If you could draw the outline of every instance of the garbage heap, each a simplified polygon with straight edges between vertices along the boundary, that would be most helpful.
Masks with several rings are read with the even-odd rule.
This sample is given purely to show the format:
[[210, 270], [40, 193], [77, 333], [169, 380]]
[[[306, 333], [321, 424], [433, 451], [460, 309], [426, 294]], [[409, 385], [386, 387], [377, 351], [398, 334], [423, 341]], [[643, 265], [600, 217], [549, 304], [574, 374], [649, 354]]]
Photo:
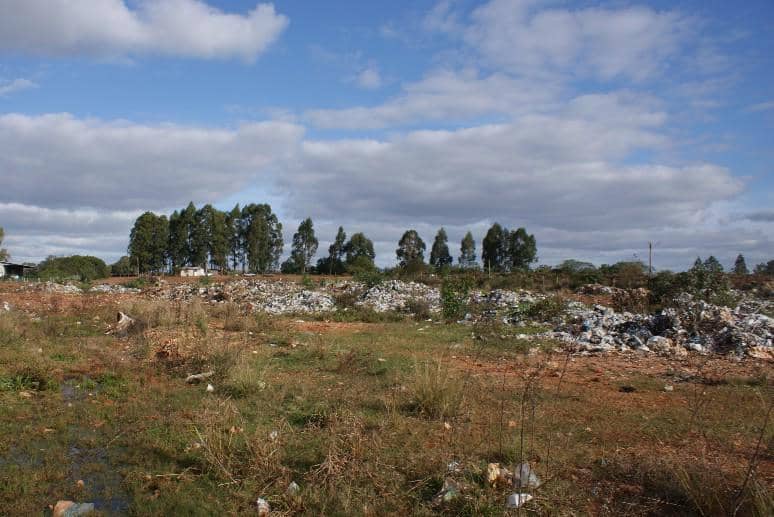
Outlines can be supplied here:
[[568, 318], [551, 331], [540, 335], [562, 341], [571, 345], [581, 352], [631, 351], [652, 352], [667, 356], [682, 356], [691, 351], [702, 353], [730, 354], [774, 359], [774, 319], [762, 314], [746, 312], [742, 306], [732, 309], [694, 300], [689, 294], [683, 294], [675, 300], [675, 307], [664, 309], [661, 313], [649, 315], [625, 312], [617, 313], [612, 308], [597, 305], [590, 309], [574, 304], [568, 309]]

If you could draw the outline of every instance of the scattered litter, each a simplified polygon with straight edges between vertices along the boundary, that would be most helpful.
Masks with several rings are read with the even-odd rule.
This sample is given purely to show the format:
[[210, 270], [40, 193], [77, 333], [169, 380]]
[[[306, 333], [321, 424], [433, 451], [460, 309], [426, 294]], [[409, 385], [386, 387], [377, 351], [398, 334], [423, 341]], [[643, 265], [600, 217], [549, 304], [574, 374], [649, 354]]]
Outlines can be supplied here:
[[266, 500], [262, 498], [258, 498], [256, 502], [257, 508], [257, 513], [259, 517], [267, 517], [270, 513], [270, 508], [269, 504]]
[[269, 437], [271, 441], [275, 441], [277, 440], [279, 436], [279, 432], [277, 430], [273, 430], [269, 433]]
[[11, 310], [11, 305], [6, 301], [5, 300], [2, 304], [2, 310], [6, 312], [10, 312]]
[[517, 488], [536, 488], [541, 485], [541, 481], [528, 462], [522, 462], [516, 470], [513, 480], [513, 486]]
[[513, 474], [508, 469], [501, 467], [499, 463], [489, 463], [487, 467], [487, 480], [490, 485], [495, 486], [499, 485], [502, 486], [506, 486], [510, 485], [513, 479]]
[[459, 496], [461, 491], [459, 486], [454, 480], [450, 478], [446, 478], [441, 489], [437, 495], [435, 496], [434, 501], [437, 504], [441, 504], [451, 502]]
[[288, 486], [286, 492], [287, 494], [291, 496], [295, 496], [299, 494], [301, 490], [300, 486], [294, 481], [292, 481]]
[[117, 315], [117, 322], [112, 332], [116, 335], [121, 336], [126, 336], [131, 328], [135, 325], [135, 320], [126, 314], [119, 311]]
[[93, 503], [76, 503], [72, 501], [59, 500], [53, 508], [53, 517], [75, 517], [88, 514], [95, 511], [95, 507]]
[[664, 391], [669, 392], [675, 391], [672, 385], [665, 385], [664, 387]]
[[185, 382], [191, 384], [198, 383], [204, 380], [213, 376], [215, 371], [202, 372], [204, 373], [192, 374], [187, 376]]
[[519, 508], [534, 498], [532, 495], [524, 493], [513, 493], [508, 496], [506, 504], [507, 508]]
[[206, 389], [207, 392], [209, 393], [213, 393], [215, 390], [214, 386], [212, 384], [208, 383]]

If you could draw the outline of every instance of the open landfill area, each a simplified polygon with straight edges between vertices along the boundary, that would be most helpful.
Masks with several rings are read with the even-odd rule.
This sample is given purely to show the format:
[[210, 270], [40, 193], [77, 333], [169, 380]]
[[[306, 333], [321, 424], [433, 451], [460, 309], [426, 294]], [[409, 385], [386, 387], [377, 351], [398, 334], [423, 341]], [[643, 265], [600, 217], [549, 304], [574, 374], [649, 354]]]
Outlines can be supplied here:
[[[0, 283], [0, 393], [3, 433], [22, 437], [0, 446], [0, 495], [21, 494], [7, 513], [22, 515], [48, 510], [56, 515], [103, 514], [310, 514], [478, 514], [720, 515], [735, 507], [739, 515], [762, 515], [769, 506], [774, 467], [770, 454], [771, 377], [774, 372], [774, 323], [771, 299], [752, 292], [737, 293], [736, 307], [713, 305], [682, 293], [670, 306], [650, 311], [643, 290], [590, 285], [563, 292], [471, 288], [454, 320], [447, 318], [448, 297], [444, 285], [389, 279], [369, 285], [347, 277], [234, 277], [217, 279], [156, 278], [140, 284], [119, 279], [87, 285], [40, 282]], [[712, 486], [713, 497], [697, 495]]]

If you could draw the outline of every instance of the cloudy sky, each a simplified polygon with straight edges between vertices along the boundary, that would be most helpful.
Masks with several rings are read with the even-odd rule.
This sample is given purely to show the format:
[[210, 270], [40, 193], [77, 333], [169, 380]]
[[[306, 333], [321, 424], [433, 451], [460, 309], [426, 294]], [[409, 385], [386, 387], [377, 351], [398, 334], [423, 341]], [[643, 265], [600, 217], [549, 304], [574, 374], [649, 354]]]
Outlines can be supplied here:
[[769, 0], [727, 1], [540, 1], [534, 0], [361, 2], [355, 1], [157, 0], [0, 0], [0, 221], [13, 259], [37, 261], [48, 255], [93, 254], [112, 262], [125, 252], [131, 223], [143, 211], [169, 212], [191, 200], [228, 209], [236, 203], [270, 202], [285, 225], [287, 243], [301, 218], [312, 216], [324, 251], [340, 223], [349, 234], [362, 230], [375, 241], [380, 265], [393, 265], [396, 244], [405, 228], [416, 228], [429, 244], [440, 225], [446, 226], [455, 256], [463, 233], [471, 229], [478, 243], [494, 220], [509, 227], [525, 226], [537, 239], [541, 264], [554, 264], [568, 257], [602, 263], [646, 257], [648, 240], [654, 242], [656, 268], [686, 269], [697, 255], [714, 254], [728, 266], [741, 251], [751, 264], [774, 258], [774, 4]]

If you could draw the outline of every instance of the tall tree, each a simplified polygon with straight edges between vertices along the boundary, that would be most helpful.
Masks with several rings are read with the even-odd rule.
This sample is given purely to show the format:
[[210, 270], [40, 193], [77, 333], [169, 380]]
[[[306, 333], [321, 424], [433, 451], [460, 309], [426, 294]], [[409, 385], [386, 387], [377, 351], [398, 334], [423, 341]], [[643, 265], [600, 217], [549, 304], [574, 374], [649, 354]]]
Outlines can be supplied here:
[[135, 222], [130, 234], [130, 241], [128, 249], [132, 265], [137, 267], [140, 273], [151, 272], [161, 272], [166, 269], [167, 257], [168, 233], [169, 229], [167, 217], [164, 215], [158, 216], [151, 212], [144, 212]]
[[508, 233], [499, 223], [494, 223], [490, 228], [482, 242], [482, 264], [485, 269], [490, 268], [496, 271], [504, 271], [507, 269]]
[[749, 272], [744, 256], [740, 253], [735, 260], [733, 272], [738, 275], [745, 275], [749, 274]]
[[228, 213], [227, 222], [229, 233], [229, 253], [233, 270], [237, 270], [238, 265], [241, 264], [244, 266], [244, 256], [242, 252], [243, 248], [242, 239], [242, 215], [239, 203]]
[[342, 271], [343, 267], [342, 259], [344, 255], [346, 242], [346, 234], [344, 231], [343, 227], [340, 226], [333, 242], [329, 247], [328, 270], [329, 274], [333, 275], [335, 267], [336, 272]]
[[476, 256], [475, 243], [472, 234], [469, 230], [461, 241], [460, 251], [460, 255], [458, 259], [459, 265], [464, 268], [473, 268], [476, 264]]
[[208, 237], [208, 249], [210, 264], [223, 272], [228, 268], [228, 258], [230, 246], [230, 231], [227, 220], [227, 214], [208, 205], [205, 208], [206, 223], [209, 234]]
[[189, 237], [190, 247], [190, 262], [192, 266], [199, 266], [207, 270], [210, 244], [209, 214], [212, 209], [211, 205], [207, 205], [201, 209], [195, 211], [190, 229]]
[[299, 224], [298, 230], [293, 237], [291, 256], [292, 261], [297, 265], [298, 270], [300, 270], [301, 274], [305, 274], [313, 257], [317, 251], [319, 243], [315, 235], [313, 225], [311, 218], [307, 218]]
[[452, 258], [449, 251], [447, 233], [443, 227], [438, 230], [431, 249], [430, 260], [430, 265], [439, 270], [452, 264]]
[[350, 239], [344, 247], [344, 251], [346, 255], [346, 261], [348, 265], [353, 264], [359, 257], [364, 257], [373, 262], [375, 255], [373, 244], [374, 243], [363, 234], [364, 233], [359, 232], [352, 235]]
[[169, 222], [168, 245], [167, 250], [172, 269], [175, 270], [185, 266], [188, 262], [188, 226], [182, 214], [176, 210], [170, 215]]
[[4, 230], [1, 226], [0, 229], [0, 261], [3, 261], [8, 260], [9, 256], [7, 250], [2, 248], [2, 243], [4, 236]]
[[277, 269], [283, 247], [282, 226], [268, 204], [251, 204], [244, 207], [242, 211], [243, 217], [244, 246], [247, 263], [250, 271], [261, 273]]
[[525, 271], [529, 269], [531, 263], [537, 261], [537, 250], [535, 236], [528, 234], [524, 228], [522, 227], [508, 233], [506, 269], [513, 270]]
[[420, 264], [424, 262], [424, 253], [426, 246], [424, 242], [415, 230], [411, 229], [406, 231], [401, 238], [396, 249], [396, 255], [400, 266], [405, 268], [409, 265]]

